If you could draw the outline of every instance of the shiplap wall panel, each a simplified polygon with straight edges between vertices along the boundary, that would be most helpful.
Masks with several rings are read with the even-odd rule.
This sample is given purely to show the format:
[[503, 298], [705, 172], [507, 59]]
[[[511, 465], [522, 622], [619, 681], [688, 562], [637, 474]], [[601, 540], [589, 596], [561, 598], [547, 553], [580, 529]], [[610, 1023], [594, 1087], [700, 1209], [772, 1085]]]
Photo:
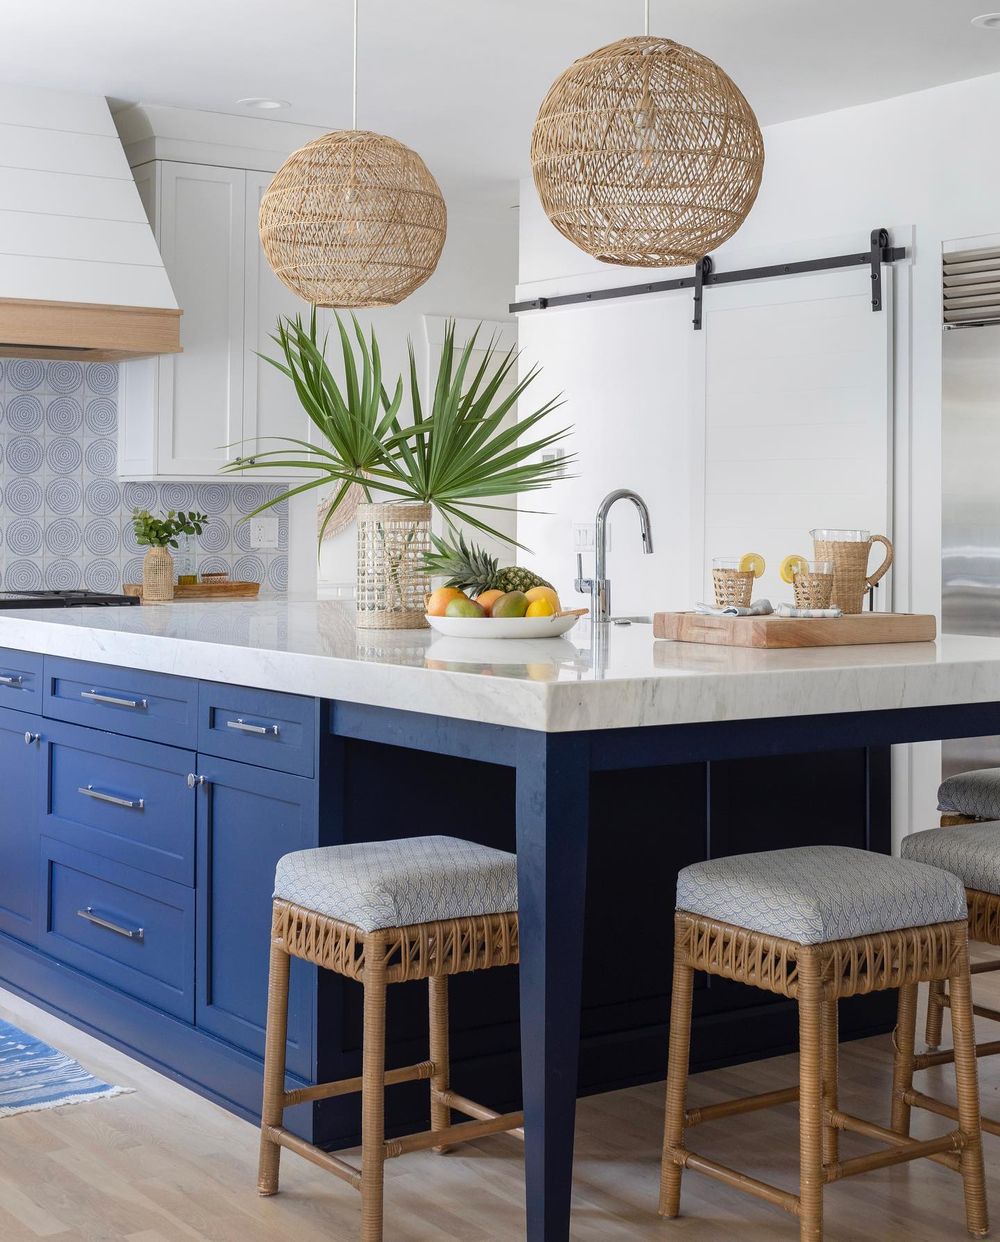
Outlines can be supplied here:
[[[782, 558], [789, 553], [812, 554], [809, 530], [817, 526], [862, 528], [891, 535], [891, 305], [878, 315], [871, 311], [868, 272], [824, 274], [714, 290], [706, 297], [705, 330], [695, 348], [702, 350], [702, 385], [696, 395], [696, 422], [702, 423], [695, 467], [703, 482], [696, 525], [703, 533], [701, 565], [694, 570], [701, 597], [711, 598], [710, 559], [755, 551], [764, 555], [769, 569], [754, 592], [775, 602], [790, 599], [791, 591], [776, 575]], [[880, 592], [879, 607], [889, 606], [889, 583]], [[882, 561], [878, 546], [872, 552], [872, 568]]]
[[144, 222], [145, 214], [106, 101], [100, 97], [0, 85], [0, 297], [174, 308], [177, 304], [152, 235]]

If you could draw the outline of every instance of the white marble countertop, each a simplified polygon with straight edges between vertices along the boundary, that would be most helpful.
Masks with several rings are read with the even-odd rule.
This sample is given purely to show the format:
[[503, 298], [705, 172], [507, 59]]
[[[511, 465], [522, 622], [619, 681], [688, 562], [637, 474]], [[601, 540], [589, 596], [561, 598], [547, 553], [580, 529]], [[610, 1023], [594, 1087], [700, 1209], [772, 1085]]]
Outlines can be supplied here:
[[152, 607], [21, 610], [0, 611], [0, 646], [209, 680], [553, 732], [1000, 701], [1000, 638], [946, 635], [931, 643], [765, 651], [654, 641], [650, 625], [592, 627], [584, 620], [567, 637], [534, 641], [454, 640], [426, 631], [382, 631], [355, 629], [353, 606], [338, 601], [295, 600], [183, 603]]

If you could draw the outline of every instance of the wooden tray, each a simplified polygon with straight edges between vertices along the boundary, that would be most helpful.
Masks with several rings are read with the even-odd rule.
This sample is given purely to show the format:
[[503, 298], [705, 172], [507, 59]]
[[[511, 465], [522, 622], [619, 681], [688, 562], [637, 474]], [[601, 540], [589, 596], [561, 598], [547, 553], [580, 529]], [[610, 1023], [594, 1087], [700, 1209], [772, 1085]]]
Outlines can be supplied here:
[[[222, 583], [203, 583], [180, 585], [174, 585], [174, 601], [227, 601], [256, 598], [260, 590], [260, 584], [255, 582], [226, 582]], [[142, 584], [125, 583], [123, 588], [124, 594], [143, 598]]]
[[936, 618], [930, 614], [865, 613], [835, 618], [809, 618], [713, 616], [689, 612], [661, 612], [654, 615], [654, 638], [706, 644], [770, 649], [933, 641], [936, 636]]

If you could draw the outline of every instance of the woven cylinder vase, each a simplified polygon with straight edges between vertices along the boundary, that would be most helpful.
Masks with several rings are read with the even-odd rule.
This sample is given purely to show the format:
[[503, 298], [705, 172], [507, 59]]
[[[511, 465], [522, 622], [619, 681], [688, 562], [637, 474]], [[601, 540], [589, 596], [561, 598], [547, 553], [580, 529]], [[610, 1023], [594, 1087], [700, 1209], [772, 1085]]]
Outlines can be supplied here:
[[[869, 587], [875, 586], [892, 564], [893, 556], [893, 545], [885, 536], [877, 535], [863, 541], [840, 541], [814, 540], [815, 560], [832, 561], [834, 578], [831, 605], [838, 608], [846, 615], [854, 615], [862, 613], [865, 594]], [[888, 552], [880, 568], [868, 575], [868, 566], [872, 545], [877, 542], [882, 543]]]
[[150, 547], [143, 558], [143, 601], [148, 602], [164, 602], [174, 599], [174, 562], [170, 551], [164, 547]]
[[407, 629], [426, 628], [424, 596], [431, 590], [430, 576], [421, 569], [425, 554], [431, 550], [430, 538], [431, 506], [423, 503], [385, 502], [359, 504], [357, 510], [357, 627], [371, 629]]
[[712, 572], [716, 606], [720, 608], [731, 607], [749, 607], [751, 603], [752, 593], [755, 576], [752, 571], [713, 568]]

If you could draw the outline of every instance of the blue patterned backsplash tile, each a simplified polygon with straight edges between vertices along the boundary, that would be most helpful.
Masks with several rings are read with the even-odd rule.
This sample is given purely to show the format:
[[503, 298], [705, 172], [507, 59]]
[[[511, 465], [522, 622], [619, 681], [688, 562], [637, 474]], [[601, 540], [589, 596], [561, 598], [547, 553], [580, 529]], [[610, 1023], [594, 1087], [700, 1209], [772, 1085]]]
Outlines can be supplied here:
[[135, 543], [130, 517], [134, 506], [157, 512], [195, 509], [210, 516], [204, 534], [190, 542], [196, 572], [229, 572], [234, 579], [262, 582], [262, 594], [275, 595], [287, 591], [287, 501], [271, 511], [279, 520], [278, 549], [251, 550], [249, 524], [239, 519], [285, 488], [251, 479], [200, 484], [127, 482], [117, 479], [118, 367], [114, 364], [0, 358], [0, 589], [85, 589], [119, 592], [123, 582], [141, 582], [143, 549]]

